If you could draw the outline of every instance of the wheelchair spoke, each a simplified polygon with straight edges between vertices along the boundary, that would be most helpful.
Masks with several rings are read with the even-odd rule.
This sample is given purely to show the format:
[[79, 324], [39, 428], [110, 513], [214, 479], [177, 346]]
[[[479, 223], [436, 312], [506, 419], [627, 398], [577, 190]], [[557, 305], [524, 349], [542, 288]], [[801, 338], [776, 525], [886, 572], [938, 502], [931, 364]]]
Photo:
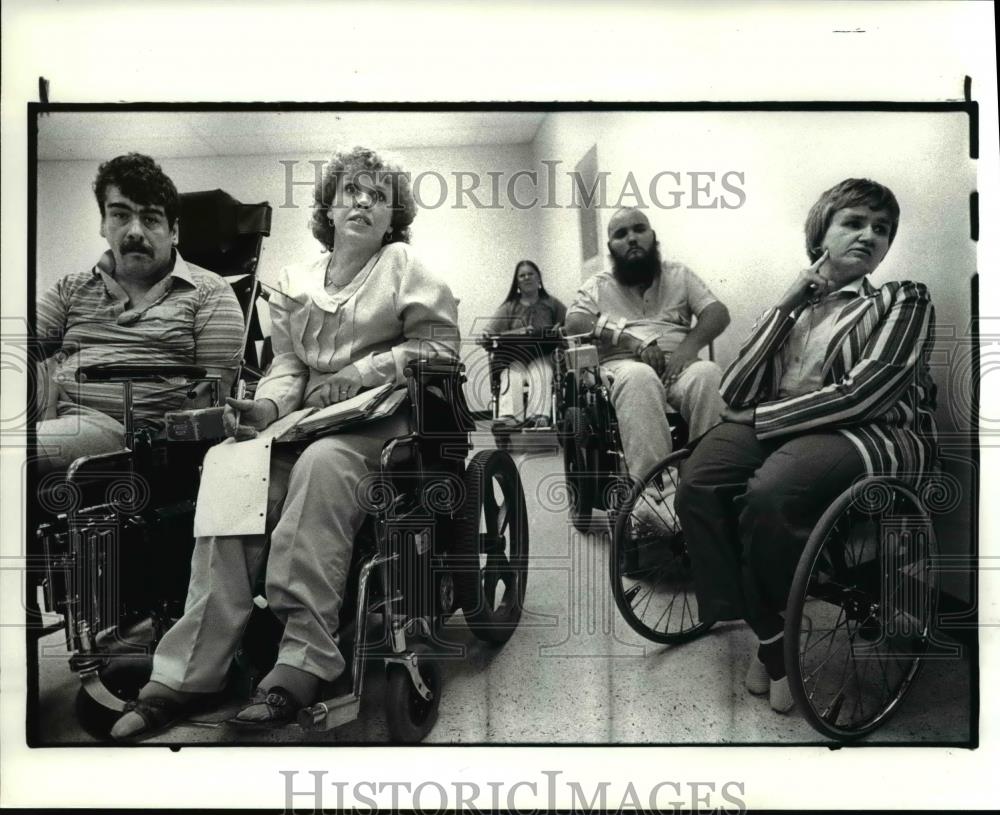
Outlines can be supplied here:
[[[877, 727], [895, 709], [912, 682], [926, 645], [934, 594], [934, 578], [928, 568], [934, 533], [914, 496], [895, 486], [892, 505], [874, 509], [854, 503], [854, 493], [842, 496], [839, 515], [834, 509], [824, 536], [810, 544], [812, 563], [808, 574], [797, 576], [797, 581], [817, 603], [811, 613], [821, 615], [809, 641], [800, 643], [794, 672], [807, 707], [806, 715], [820, 731], [837, 738], [860, 736]], [[836, 619], [823, 625], [824, 609], [836, 610]]]

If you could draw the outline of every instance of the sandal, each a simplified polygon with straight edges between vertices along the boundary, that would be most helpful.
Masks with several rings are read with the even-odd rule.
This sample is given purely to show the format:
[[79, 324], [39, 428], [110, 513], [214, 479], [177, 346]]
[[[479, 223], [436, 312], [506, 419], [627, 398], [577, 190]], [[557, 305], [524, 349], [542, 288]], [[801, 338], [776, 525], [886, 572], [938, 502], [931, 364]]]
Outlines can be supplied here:
[[267, 727], [282, 726], [295, 720], [299, 711], [303, 707], [284, 688], [276, 687], [266, 690], [258, 687], [249, 704], [239, 711], [231, 721], [236, 724], [243, 726], [252, 726]]
[[188, 706], [173, 699], [162, 697], [147, 697], [127, 702], [123, 712], [110, 731], [111, 738], [120, 741], [151, 737], [166, 729], [180, 719], [182, 714], [187, 711]]

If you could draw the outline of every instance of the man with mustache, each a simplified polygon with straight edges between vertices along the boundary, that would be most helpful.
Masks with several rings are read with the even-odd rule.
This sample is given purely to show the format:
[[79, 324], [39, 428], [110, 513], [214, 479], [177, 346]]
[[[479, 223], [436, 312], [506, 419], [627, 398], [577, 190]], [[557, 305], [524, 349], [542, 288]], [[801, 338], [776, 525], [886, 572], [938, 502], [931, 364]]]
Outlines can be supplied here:
[[668, 403], [677, 409], [689, 425], [692, 440], [718, 423], [723, 405], [718, 391], [722, 372], [714, 362], [698, 359], [698, 353], [724, 331], [730, 319], [727, 309], [691, 270], [682, 264], [661, 259], [656, 234], [642, 210], [625, 207], [613, 214], [608, 227], [608, 247], [613, 269], [595, 274], [584, 283], [567, 314], [566, 329], [568, 334], [592, 334], [597, 342], [602, 369], [611, 379], [610, 395], [619, 423], [626, 461], [633, 476], [642, 476], [671, 452], [672, 446], [665, 412]]
[[[39, 299], [37, 311], [37, 337], [62, 346], [39, 370], [41, 420], [36, 427], [40, 472], [64, 468], [80, 456], [116, 450], [124, 445], [121, 384], [75, 381], [77, 367], [94, 364], [183, 364], [204, 366], [210, 375], [220, 376], [223, 395], [230, 389], [243, 349], [243, 317], [236, 296], [221, 276], [185, 262], [177, 251], [180, 199], [174, 183], [150, 157], [132, 152], [101, 164], [93, 187], [101, 215], [100, 233], [110, 246], [92, 269], [67, 275]], [[134, 389], [135, 426], [162, 430], [164, 412], [194, 406], [185, 387], [137, 384]]]

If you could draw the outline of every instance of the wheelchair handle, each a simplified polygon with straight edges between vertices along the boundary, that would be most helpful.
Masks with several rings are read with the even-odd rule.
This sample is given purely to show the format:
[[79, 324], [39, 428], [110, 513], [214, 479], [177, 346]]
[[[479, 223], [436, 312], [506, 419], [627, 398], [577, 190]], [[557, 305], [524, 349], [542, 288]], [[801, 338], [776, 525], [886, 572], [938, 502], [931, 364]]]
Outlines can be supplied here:
[[76, 370], [76, 381], [81, 382], [91, 381], [102, 382], [126, 380], [139, 381], [157, 381], [164, 378], [179, 377], [190, 379], [204, 379], [207, 372], [204, 367], [180, 364], [146, 365], [115, 364], [111, 365], [99, 364], [97, 365], [82, 366]]

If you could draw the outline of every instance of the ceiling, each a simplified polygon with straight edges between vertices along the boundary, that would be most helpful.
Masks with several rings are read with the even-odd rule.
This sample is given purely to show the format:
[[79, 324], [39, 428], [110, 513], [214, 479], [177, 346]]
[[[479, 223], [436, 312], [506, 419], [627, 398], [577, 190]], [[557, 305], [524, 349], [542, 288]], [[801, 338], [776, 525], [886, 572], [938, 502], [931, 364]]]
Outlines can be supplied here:
[[545, 112], [399, 112], [389, 111], [355, 112], [145, 112], [117, 111], [109, 112], [54, 112], [38, 116], [38, 160], [92, 160], [131, 151], [156, 155], [158, 159], [219, 156], [324, 153], [334, 144], [365, 144], [385, 149], [531, 143], [544, 118]]

